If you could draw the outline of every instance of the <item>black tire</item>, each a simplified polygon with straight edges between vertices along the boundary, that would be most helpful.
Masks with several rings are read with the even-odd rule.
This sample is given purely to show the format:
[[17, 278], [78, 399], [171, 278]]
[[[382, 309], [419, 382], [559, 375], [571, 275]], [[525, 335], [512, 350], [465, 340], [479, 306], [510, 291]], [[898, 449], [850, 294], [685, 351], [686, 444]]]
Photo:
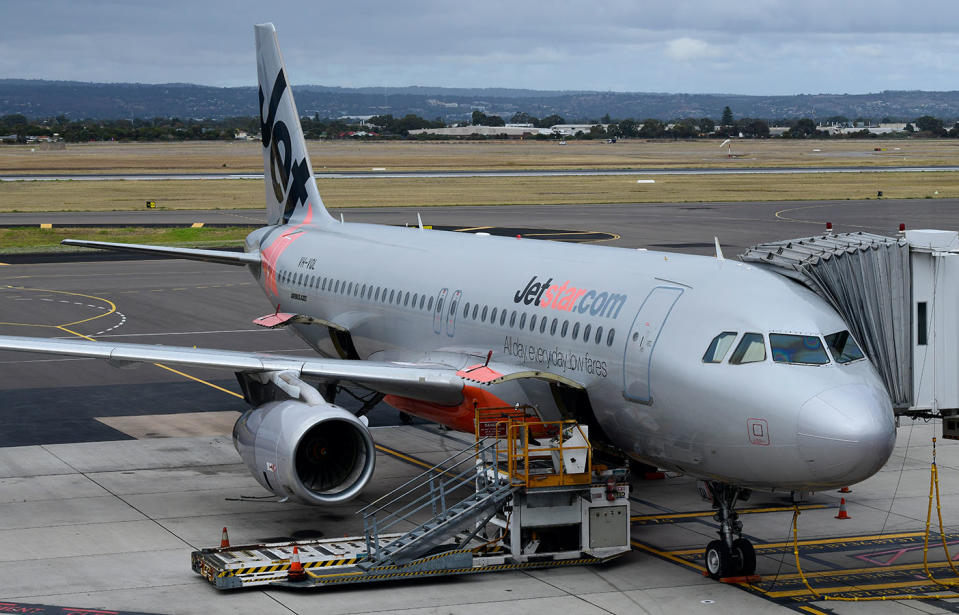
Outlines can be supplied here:
[[736, 569], [735, 576], [747, 576], [755, 574], [756, 566], [756, 556], [754, 548], [750, 541], [744, 538], [739, 538], [733, 541], [732, 550], [732, 556], [733, 564]]
[[714, 540], [709, 543], [705, 551], [705, 560], [707, 575], [716, 580], [729, 575], [730, 563], [730, 554], [727, 546], [721, 540]]
[[413, 420], [411, 416], [404, 412], [399, 412], [399, 416], [400, 422], [404, 425], [408, 425], [412, 424]]

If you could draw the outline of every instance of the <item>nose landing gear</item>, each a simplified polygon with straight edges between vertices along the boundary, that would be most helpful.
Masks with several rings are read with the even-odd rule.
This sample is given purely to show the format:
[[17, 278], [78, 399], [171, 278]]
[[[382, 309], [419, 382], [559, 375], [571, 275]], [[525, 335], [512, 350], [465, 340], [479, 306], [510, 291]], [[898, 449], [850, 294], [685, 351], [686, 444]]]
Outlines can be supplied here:
[[716, 579], [754, 575], [756, 566], [756, 558], [755, 551], [750, 541], [742, 537], [742, 523], [734, 509], [738, 500], [747, 500], [750, 494], [750, 490], [723, 483], [711, 481], [705, 483], [701, 490], [704, 496], [711, 500], [713, 507], [717, 509], [714, 519], [720, 524], [718, 540], [710, 541], [705, 551], [706, 570], [709, 576]]

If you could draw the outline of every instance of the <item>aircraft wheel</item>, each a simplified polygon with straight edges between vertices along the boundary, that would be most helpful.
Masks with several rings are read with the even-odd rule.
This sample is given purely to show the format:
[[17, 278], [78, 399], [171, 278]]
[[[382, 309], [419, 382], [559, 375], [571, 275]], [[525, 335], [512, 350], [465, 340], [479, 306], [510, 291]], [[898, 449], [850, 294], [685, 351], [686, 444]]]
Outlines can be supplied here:
[[412, 417], [408, 414], [404, 412], [400, 412], [399, 415], [400, 422], [405, 425], [410, 425], [413, 421]]
[[755, 574], [756, 564], [756, 556], [754, 548], [750, 541], [744, 538], [739, 538], [733, 541], [732, 550], [732, 557], [736, 571], [736, 576], [748, 576]]
[[717, 580], [725, 576], [729, 576], [730, 564], [730, 554], [727, 546], [721, 540], [715, 540], [708, 543], [705, 553], [705, 560], [707, 573], [712, 578]]

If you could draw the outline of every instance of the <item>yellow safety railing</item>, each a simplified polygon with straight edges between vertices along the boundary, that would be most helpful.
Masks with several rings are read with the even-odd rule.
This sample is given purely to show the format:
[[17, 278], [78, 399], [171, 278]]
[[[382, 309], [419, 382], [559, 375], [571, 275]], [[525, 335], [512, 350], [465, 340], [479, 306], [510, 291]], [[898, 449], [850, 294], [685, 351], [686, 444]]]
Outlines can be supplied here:
[[[532, 422], [515, 423], [511, 421], [507, 423], [507, 470], [514, 484], [522, 484], [528, 487], [546, 487], [591, 484], [591, 447], [584, 431], [577, 422], [570, 420], [564, 421]], [[567, 458], [572, 463], [583, 462], [584, 471], [572, 473], [566, 471]], [[565, 442], [574, 434], [580, 435], [584, 444], [570, 445]], [[554, 433], [556, 442], [554, 445], [542, 445], [537, 438], [552, 438]]]
[[[932, 438], [933, 444], [929, 495], [923, 547], [923, 568], [926, 576], [933, 584], [950, 589], [954, 593], [948, 594], [911, 594], [859, 597], [837, 596], [824, 595], [811, 586], [801, 567], [798, 546], [798, 518], [800, 514], [799, 507], [795, 505], [793, 517], [793, 551], [798, 574], [806, 588], [817, 600], [850, 602], [871, 601], [940, 599], [954, 599], [959, 597], [954, 587], [959, 586], [959, 573], [949, 552], [941, 509], [938, 473], [936, 458], [936, 438]], [[936, 579], [929, 568], [928, 556], [930, 532], [932, 503], [934, 495], [936, 503], [939, 527], [939, 533], [946, 560], [956, 579], [948, 580]]]

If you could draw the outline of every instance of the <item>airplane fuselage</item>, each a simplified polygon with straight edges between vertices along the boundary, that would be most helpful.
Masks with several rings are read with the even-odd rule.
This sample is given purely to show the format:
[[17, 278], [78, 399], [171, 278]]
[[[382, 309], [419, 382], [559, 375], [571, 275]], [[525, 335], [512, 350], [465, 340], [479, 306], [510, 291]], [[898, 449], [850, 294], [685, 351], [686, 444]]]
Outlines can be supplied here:
[[[814, 490], [855, 483], [873, 474], [889, 458], [895, 438], [894, 413], [874, 367], [865, 359], [817, 364], [776, 361], [769, 335], [801, 336], [809, 343], [847, 328], [833, 309], [815, 294], [786, 279], [738, 262], [706, 257], [342, 222], [319, 230], [308, 225], [267, 227], [250, 234], [246, 248], [266, 256], [254, 273], [273, 305], [336, 325], [348, 332], [358, 359], [417, 360], [448, 364], [458, 369], [483, 361], [491, 350], [493, 362], [559, 374], [585, 389], [597, 422], [613, 445], [637, 459], [704, 478], [759, 488]], [[492, 391], [507, 403], [533, 404], [545, 418], [558, 418], [562, 410], [548, 386], [535, 380], [506, 382]], [[764, 360], [706, 362], [703, 356], [713, 339], [724, 332], [737, 342], [749, 334], [759, 334]], [[344, 355], [325, 326], [294, 325], [296, 333], [323, 355]]]

